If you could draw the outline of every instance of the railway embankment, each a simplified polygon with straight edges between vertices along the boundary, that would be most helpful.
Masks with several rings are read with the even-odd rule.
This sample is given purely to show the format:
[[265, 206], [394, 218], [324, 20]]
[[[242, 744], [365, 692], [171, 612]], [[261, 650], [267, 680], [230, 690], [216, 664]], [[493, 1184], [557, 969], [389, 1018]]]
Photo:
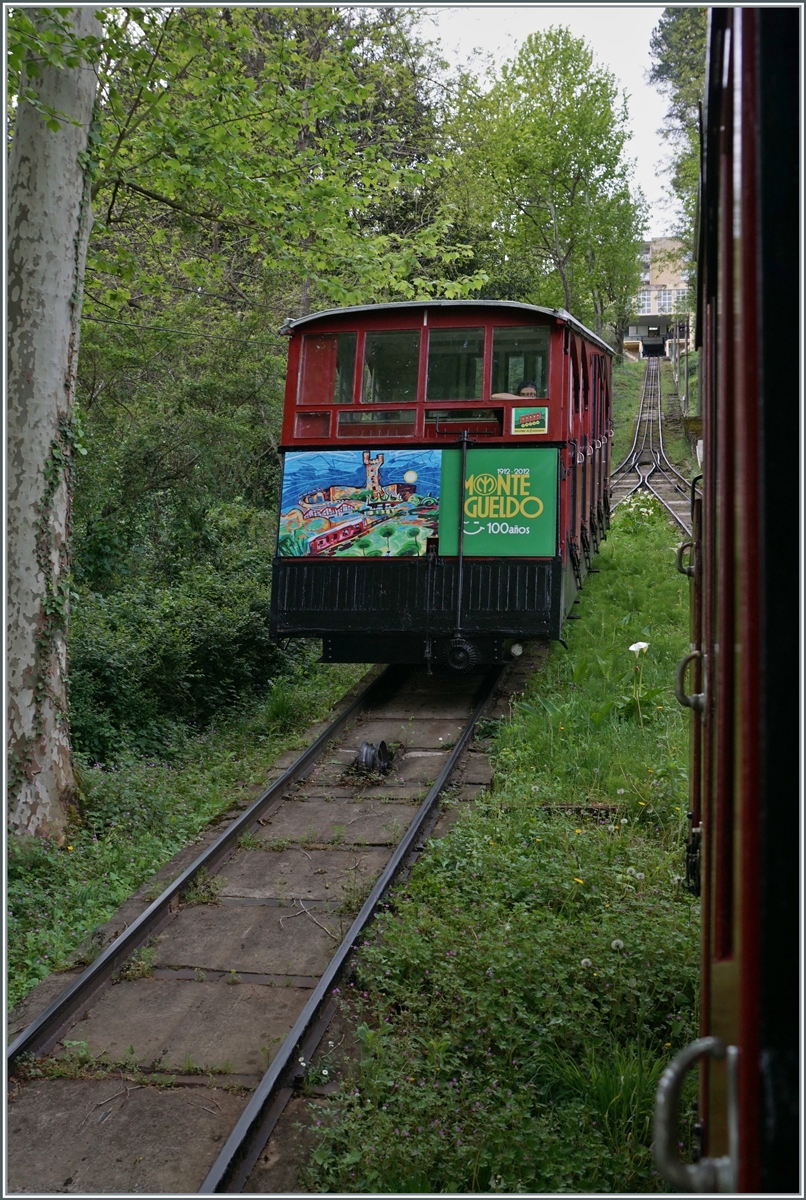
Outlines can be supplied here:
[[[292, 678], [280, 680], [263, 702], [219, 720], [194, 739], [190, 737], [170, 762], [145, 758], [123, 748], [113, 762], [105, 766], [88, 763], [79, 768], [81, 811], [75, 810], [65, 849], [50, 845], [44, 838], [15, 839], [9, 843], [8, 884], [8, 1005], [18, 1005], [38, 986], [37, 997], [57, 995], [69, 978], [62, 972], [92, 960], [108, 940], [112, 929], [107, 925], [123, 902], [136, 895], [135, 905], [156, 897], [166, 872], [178, 871], [176, 855], [196, 856], [201, 838], [216, 836], [215, 821], [234, 806], [244, 805], [260, 792], [279, 755], [306, 746], [307, 727], [320, 720], [367, 669], [359, 665], [317, 666], [310, 658]], [[23, 1008], [24, 1013], [40, 1002], [36, 997]]]
[[612, 401], [614, 430], [611, 441], [611, 463], [613, 467], [623, 459], [628, 452], [633, 440], [636, 416], [639, 406], [646, 366], [644, 361], [625, 361], [613, 370], [613, 390]]
[[[255, 1170], [249, 1191], [663, 1191], [651, 1161], [651, 1112], [658, 1075], [673, 1054], [696, 1035], [699, 902], [681, 886], [686, 819], [687, 721], [672, 695], [673, 670], [687, 644], [688, 599], [672, 558], [678, 536], [653, 501], [644, 498], [620, 511], [597, 562], [601, 572], [586, 583], [579, 620], [567, 629], [568, 650], [554, 645], [507, 718], [486, 727], [494, 770], [492, 786], [421, 859], [362, 945], [354, 976], [343, 989], [341, 1027], [335, 1027], [308, 1071], [308, 1095], [297, 1099], [294, 1120]], [[295, 1146], [299, 1166], [289, 1176]]]

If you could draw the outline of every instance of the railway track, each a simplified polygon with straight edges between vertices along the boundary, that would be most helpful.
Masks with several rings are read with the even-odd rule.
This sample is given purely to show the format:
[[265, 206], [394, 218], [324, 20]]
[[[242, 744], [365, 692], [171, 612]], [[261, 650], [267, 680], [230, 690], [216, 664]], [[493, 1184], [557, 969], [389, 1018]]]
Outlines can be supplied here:
[[[336, 1010], [333, 988], [344, 973], [354, 944], [399, 873], [411, 864], [439, 818], [441, 792], [460, 776], [473, 795], [490, 776], [486, 758], [468, 751], [476, 723], [500, 695], [502, 672], [521, 687], [530, 668], [527, 654], [516, 665], [467, 676], [427, 676], [423, 671], [388, 667], [343, 708], [303, 753], [296, 756], [244, 812], [228, 818], [191, 862], [178, 855], [174, 878], [155, 900], [135, 896], [117, 916], [130, 922], [83, 972], [14, 1038], [7, 1055], [12, 1088], [7, 1159], [9, 1194], [29, 1192], [211, 1192], [254, 1190], [248, 1179], [289, 1099], [304, 1080], [304, 1070]], [[394, 750], [389, 771], [379, 770], [381, 742]]]
[[645, 490], [657, 499], [686, 534], [691, 535], [691, 485], [668, 459], [664, 450], [659, 358], [652, 357], [647, 360], [633, 443], [629, 453], [611, 472], [610, 482], [611, 512], [630, 497]]

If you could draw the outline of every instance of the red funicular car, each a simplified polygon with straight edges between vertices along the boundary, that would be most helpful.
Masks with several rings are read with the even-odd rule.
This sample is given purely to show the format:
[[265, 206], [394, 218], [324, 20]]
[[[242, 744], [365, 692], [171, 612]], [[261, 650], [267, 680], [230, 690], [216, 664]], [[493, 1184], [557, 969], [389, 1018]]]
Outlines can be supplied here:
[[564, 311], [505, 301], [431, 301], [342, 308], [287, 321], [282, 329], [290, 338], [282, 443], [284, 470], [272, 599], [272, 635], [322, 637], [324, 661], [443, 662], [459, 670], [502, 661], [519, 638], [561, 638], [562, 626], [608, 526], [609, 441], [611, 430], [611, 348]]

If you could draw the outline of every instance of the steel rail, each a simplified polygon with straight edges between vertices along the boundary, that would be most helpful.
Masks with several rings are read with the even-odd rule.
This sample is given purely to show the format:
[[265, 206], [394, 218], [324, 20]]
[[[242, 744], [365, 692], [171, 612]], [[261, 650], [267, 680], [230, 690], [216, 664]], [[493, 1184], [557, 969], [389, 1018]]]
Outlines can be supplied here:
[[682, 487], [672, 479], [666, 479], [684, 498], [689, 499], [690, 491], [690, 482], [677, 469], [668, 458], [665, 449], [663, 434], [662, 392], [660, 385], [660, 375], [658, 371], [657, 406], [657, 426], [658, 448], [652, 447], [652, 452], [658, 469], [668, 477], [670, 473], [679, 480]]
[[641, 473], [640, 464], [635, 467], [641, 477], [638, 488], [644, 488], [654, 496], [668, 512], [676, 523], [685, 533], [690, 534], [691, 530], [658, 490], [650, 481], [651, 477], [658, 471], [665, 483], [686, 498], [686, 494], [679, 487], [673, 479], [669, 478], [668, 473], [662, 464], [661, 457], [668, 463], [663, 449], [662, 432], [662, 410], [659, 371], [656, 371], [657, 381], [657, 392], [656, 396], [657, 408], [657, 430], [660, 449], [654, 445], [655, 422], [652, 423], [650, 430], [650, 453], [652, 457], [652, 466], [647, 472]]
[[644, 419], [644, 407], [646, 402], [649, 377], [649, 364], [653, 360], [647, 360], [647, 368], [645, 372], [637, 417], [634, 437], [632, 447], [621, 463], [611, 470], [611, 482], [622, 471], [626, 474], [635, 467], [636, 459], [636, 450], [638, 439], [643, 427], [644, 437], [644, 442], [640, 451], [638, 451], [637, 458], [642, 453], [646, 438], [646, 423]]
[[320, 1013], [343, 969], [358, 937], [373, 917], [378, 905], [399, 873], [436, 804], [440, 793], [450, 777], [473, 734], [475, 726], [493, 695], [505, 667], [489, 671], [477, 694], [474, 710], [436, 780], [421, 805], [409, 828], [388, 862], [297, 1020], [253, 1094], [199, 1190], [199, 1194], [240, 1191], [263, 1150], [274, 1126], [293, 1091], [293, 1077], [298, 1074], [296, 1063], [299, 1049], [305, 1045], [309, 1055], [319, 1041], [309, 1036], [316, 1023], [327, 1025]]
[[[617, 507], [645, 486], [644, 479], [640, 469], [640, 461], [646, 447], [649, 423], [648, 416], [651, 390], [655, 380], [654, 359], [648, 359], [643, 382], [635, 433], [632, 448], [626, 457], [610, 476], [611, 498], [613, 485], [623, 484], [627, 475], [633, 471], [638, 475], [638, 482], [614, 503], [611, 511], [615, 511]], [[640, 435], [643, 434], [639, 449], [638, 444]]]
[[655, 422], [650, 431], [650, 448], [653, 458], [654, 465], [644, 478], [644, 485], [666, 509], [680, 528], [687, 534], [691, 535], [691, 528], [660, 493], [650, 482], [650, 478], [658, 471], [666, 484], [671, 487], [685, 499], [688, 499], [688, 490], [684, 491], [674, 479], [669, 476], [671, 471], [685, 484], [685, 479], [667, 459], [663, 442], [663, 427], [662, 394], [660, 383], [660, 373], [659, 368], [655, 373], [657, 377], [657, 392], [656, 396], [657, 412], [657, 432], [658, 448], [654, 444]]
[[648, 371], [645, 372], [636, 420], [636, 426], [632, 446], [626, 457], [611, 471], [611, 479], [621, 472], [627, 473], [634, 468], [636, 460], [641, 454], [643, 449], [637, 450], [639, 436], [643, 430], [645, 443], [646, 432], [644, 418], [644, 409], [646, 404], [648, 384]]
[[244, 834], [272, 805], [279, 806], [289, 785], [310, 772], [329, 743], [352, 718], [386, 692], [407, 671], [388, 666], [385, 671], [368, 685], [328, 726], [288, 769], [273, 783], [184, 871], [161, 894], [153, 903], [96, 958], [94, 962], [23, 1031], [7, 1049], [7, 1068], [22, 1054], [46, 1053], [58, 1040], [65, 1028], [87, 1004], [109, 985], [117, 968], [170, 920], [176, 910], [181, 894], [202, 870], [210, 871], [221, 866]]
[[[668, 480], [687, 500], [690, 495], [691, 487], [691, 482], [687, 480], [685, 475], [681, 475], [679, 471], [672, 462], [669, 462], [663, 443], [663, 425], [661, 421], [658, 425], [658, 438], [661, 444], [658, 454], [658, 458], [662, 458], [663, 462], [667, 465], [658, 464], [667, 476], [670, 471], [674, 475], [678, 476], [680, 484], [674, 484], [674, 480]], [[660, 406], [660, 397], [658, 397], [658, 406]]]
[[659, 456], [665, 465], [662, 469], [667, 473], [671, 471], [684, 486], [682, 490], [677, 484], [673, 484], [688, 500], [690, 492], [690, 483], [677, 469], [670, 461], [666, 454], [663, 439], [662, 400], [661, 390], [659, 385], [658, 392], [658, 426]]
[[658, 491], [646, 481], [645, 487], [663, 506], [669, 513], [681, 529], [687, 534], [691, 534], [691, 529], [669, 504]]
[[[662, 395], [660, 385], [659, 361], [648, 359], [639, 407], [636, 431], [632, 449], [610, 478], [611, 486], [625, 483], [625, 476], [633, 469], [638, 476], [638, 481], [613, 504], [612, 511], [641, 490], [646, 490], [658, 500], [684, 532], [690, 535], [691, 529], [650, 481], [657, 471], [667, 485], [686, 499], [689, 493], [687, 481], [668, 460], [663, 441]], [[640, 459], [647, 448], [652, 464], [641, 464]], [[638, 446], [641, 425], [643, 429], [640, 450]], [[682, 489], [677, 480], [686, 485], [686, 490]], [[655, 434], [657, 424], [657, 446]]]

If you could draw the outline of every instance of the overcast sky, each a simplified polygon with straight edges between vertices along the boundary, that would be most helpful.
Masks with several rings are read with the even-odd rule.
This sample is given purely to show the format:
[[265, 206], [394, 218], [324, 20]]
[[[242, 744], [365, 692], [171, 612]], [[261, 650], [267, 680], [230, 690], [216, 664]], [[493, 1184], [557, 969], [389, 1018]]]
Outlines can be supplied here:
[[561, 24], [588, 41], [598, 64], [610, 70], [628, 95], [632, 135], [627, 151], [636, 164], [635, 177], [650, 205], [649, 236], [664, 236], [674, 216], [668, 206], [669, 186], [665, 179], [656, 174], [668, 153], [657, 132], [663, 123], [666, 103], [657, 90], [646, 83], [645, 74], [649, 67], [649, 38], [663, 11], [663, 6], [636, 5], [576, 4], [553, 6], [539, 4], [507, 5], [455, 6], [419, 5], [430, 18], [424, 29], [440, 40], [447, 60], [464, 63], [476, 48], [492, 54], [497, 64], [513, 57], [522, 41], [531, 33]]

